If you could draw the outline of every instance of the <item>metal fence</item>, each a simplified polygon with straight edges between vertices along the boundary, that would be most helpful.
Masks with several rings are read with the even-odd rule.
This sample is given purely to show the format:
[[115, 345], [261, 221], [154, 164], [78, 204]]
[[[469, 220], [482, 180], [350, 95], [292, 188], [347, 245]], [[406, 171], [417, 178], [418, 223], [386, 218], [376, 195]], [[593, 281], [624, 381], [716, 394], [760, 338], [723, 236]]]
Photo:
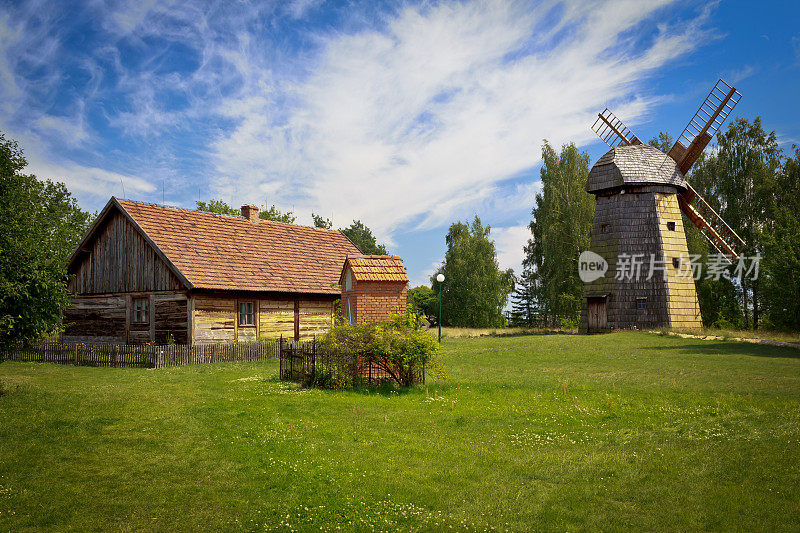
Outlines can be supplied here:
[[405, 368], [393, 365], [387, 360], [379, 360], [346, 352], [331, 352], [321, 349], [315, 340], [295, 342], [279, 340], [280, 348], [279, 352], [280, 366], [279, 376], [281, 380], [292, 381], [329, 388], [343, 388], [355, 385], [374, 385], [395, 380], [400, 384], [425, 384], [425, 365], [418, 368]]

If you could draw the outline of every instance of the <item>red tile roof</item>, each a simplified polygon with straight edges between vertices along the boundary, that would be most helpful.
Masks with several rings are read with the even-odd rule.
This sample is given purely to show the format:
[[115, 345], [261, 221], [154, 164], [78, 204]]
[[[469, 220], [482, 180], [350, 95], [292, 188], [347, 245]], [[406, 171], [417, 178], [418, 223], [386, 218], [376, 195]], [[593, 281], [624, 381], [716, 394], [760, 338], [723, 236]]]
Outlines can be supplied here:
[[345, 264], [350, 266], [356, 281], [387, 281], [408, 282], [409, 280], [401, 258], [395, 255], [358, 255], [348, 257]]
[[339, 294], [338, 282], [342, 265], [347, 256], [361, 252], [339, 231], [261, 220], [253, 222], [241, 217], [221, 215], [123, 200], [116, 200], [194, 288], [211, 289]]

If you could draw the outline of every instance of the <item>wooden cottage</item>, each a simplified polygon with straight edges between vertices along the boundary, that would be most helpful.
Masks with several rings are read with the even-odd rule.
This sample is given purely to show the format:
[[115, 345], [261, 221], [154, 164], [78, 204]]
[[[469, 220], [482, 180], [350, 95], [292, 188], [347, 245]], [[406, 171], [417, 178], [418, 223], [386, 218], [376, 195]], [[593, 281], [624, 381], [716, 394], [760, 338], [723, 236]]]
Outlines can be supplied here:
[[256, 206], [243, 206], [241, 218], [111, 198], [69, 260], [70, 288], [74, 295], [73, 305], [64, 312], [64, 342], [124, 343], [189, 344], [256, 340], [260, 338], [307, 338], [327, 331], [333, 323], [334, 301], [340, 297], [339, 280], [342, 265], [348, 256], [361, 253], [340, 231], [260, 220]]
[[391, 315], [405, 312], [407, 300], [407, 284], [409, 279], [401, 258], [395, 255], [359, 255], [348, 257], [344, 264], [339, 281], [341, 288], [341, 313], [350, 323], [377, 322], [388, 321]]

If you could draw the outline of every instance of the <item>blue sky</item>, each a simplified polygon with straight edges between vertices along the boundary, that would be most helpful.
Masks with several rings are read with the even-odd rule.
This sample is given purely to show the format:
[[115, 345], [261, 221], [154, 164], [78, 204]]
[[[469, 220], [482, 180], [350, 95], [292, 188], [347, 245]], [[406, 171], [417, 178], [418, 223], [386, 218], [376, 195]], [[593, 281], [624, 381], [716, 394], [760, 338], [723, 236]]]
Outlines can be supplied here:
[[448, 224], [477, 214], [492, 226], [501, 265], [518, 269], [538, 182], [542, 140], [558, 145], [572, 140], [596, 159], [606, 150], [589, 129], [595, 114], [608, 105], [644, 140], [664, 129], [677, 136], [719, 76], [744, 93], [732, 116], [762, 117], [766, 129], [775, 131], [784, 148], [800, 142], [800, 2], [682, 2], [623, 0], [560, 2], [465, 1], [376, 3], [372, 1], [210, 2], [117, 1], [0, 3], [0, 129], [23, 145], [31, 173], [65, 182], [85, 209], [97, 210], [113, 195], [192, 208], [198, 199], [221, 198], [233, 205], [273, 203], [296, 212], [300, 222], [311, 224], [311, 211], [332, 218], [338, 227], [360, 218], [404, 258], [413, 284], [424, 282], [443, 256]]

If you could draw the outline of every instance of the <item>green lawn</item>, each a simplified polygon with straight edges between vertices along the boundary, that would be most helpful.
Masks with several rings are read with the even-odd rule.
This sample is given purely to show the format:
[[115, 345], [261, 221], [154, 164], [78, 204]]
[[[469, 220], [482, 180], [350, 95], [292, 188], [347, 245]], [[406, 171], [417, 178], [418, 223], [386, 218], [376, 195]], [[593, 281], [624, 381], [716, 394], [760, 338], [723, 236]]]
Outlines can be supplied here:
[[122, 530], [272, 529], [449, 530], [501, 529], [796, 530], [800, 527], [800, 350], [725, 341], [703, 341], [639, 333], [620, 333], [597, 336], [548, 335], [444, 340], [445, 380], [407, 391], [337, 392], [303, 389], [276, 381], [277, 363], [219, 364], [156, 370], [86, 368], [33, 363], [0, 363], [0, 531], [33, 529]]

